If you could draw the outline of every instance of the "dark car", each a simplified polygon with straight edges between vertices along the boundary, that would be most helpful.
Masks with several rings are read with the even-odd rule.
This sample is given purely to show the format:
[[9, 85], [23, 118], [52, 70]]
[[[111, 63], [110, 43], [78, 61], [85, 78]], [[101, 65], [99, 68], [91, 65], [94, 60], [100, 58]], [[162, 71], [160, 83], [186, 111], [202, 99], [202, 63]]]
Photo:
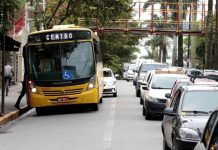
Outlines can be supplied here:
[[145, 76], [148, 71], [155, 70], [159, 68], [168, 68], [168, 65], [164, 63], [142, 63], [138, 69], [137, 71], [136, 69], [137, 75], [135, 80], [136, 84], [135, 82], [136, 96], [139, 97], [140, 97], [140, 82], [137, 81], [142, 80], [143, 80]]
[[204, 129], [204, 131], [200, 141], [199, 141], [194, 149], [195, 150], [217, 150], [218, 148], [218, 106], [213, 112], [210, 117]]
[[204, 128], [209, 116], [218, 104], [218, 87], [215, 85], [188, 85], [180, 87], [177, 91], [175, 95], [172, 99], [170, 106], [164, 109], [164, 117], [162, 122], [163, 144], [163, 149], [188, 150], [193, 150], [195, 146], [200, 139]]

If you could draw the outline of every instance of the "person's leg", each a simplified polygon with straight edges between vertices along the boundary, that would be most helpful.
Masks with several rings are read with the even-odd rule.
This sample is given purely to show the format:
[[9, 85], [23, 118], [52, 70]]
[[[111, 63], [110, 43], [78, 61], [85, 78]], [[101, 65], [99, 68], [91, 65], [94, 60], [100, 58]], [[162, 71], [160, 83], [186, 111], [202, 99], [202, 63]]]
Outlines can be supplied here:
[[6, 96], [8, 96], [9, 90], [9, 78], [7, 77], [5, 77], [5, 88]]
[[21, 100], [25, 94], [25, 92], [26, 88], [24, 87], [22, 87], [22, 90], [16, 102], [15, 107], [18, 109], [20, 109], [19, 105], [20, 105]]

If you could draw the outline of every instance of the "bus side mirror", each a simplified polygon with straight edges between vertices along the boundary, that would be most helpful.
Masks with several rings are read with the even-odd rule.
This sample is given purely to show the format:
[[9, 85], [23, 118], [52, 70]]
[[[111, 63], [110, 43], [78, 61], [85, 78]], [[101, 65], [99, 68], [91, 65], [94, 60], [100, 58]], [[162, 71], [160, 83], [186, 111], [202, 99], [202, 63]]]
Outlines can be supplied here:
[[101, 54], [101, 50], [100, 43], [99, 41], [94, 40], [94, 49], [96, 53], [97, 54]]

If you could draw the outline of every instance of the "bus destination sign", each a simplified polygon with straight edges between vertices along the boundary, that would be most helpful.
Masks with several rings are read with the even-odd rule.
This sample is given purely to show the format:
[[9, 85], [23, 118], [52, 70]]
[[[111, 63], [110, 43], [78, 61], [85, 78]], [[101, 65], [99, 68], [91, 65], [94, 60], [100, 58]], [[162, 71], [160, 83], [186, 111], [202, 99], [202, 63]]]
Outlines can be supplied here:
[[48, 32], [38, 33], [30, 35], [29, 34], [28, 41], [28, 42], [32, 43], [47, 42], [61, 41], [72, 40], [79, 40], [90, 39], [91, 37], [91, 32], [89, 31], [62, 31], [58, 32]]

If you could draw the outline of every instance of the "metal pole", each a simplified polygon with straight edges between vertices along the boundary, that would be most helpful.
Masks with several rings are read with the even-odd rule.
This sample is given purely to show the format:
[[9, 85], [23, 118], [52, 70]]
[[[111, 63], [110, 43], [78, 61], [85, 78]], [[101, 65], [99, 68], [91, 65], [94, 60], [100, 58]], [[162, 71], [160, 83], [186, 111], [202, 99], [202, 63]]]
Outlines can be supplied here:
[[[190, 39], [190, 33], [188, 36], [188, 47], [187, 60], [188, 58], [187, 63], [187, 68], [191, 67], [190, 66], [190, 42], [191, 44]], [[190, 3], [189, 7], [190, 5], [189, 16], [189, 32], [191, 29], [191, 25], [192, 11], [192, 3]]]
[[4, 70], [5, 62], [5, 24], [4, 26], [5, 21], [6, 11], [5, 4], [5, 0], [3, 2], [3, 30], [2, 45], [1, 43], [2, 47], [2, 94], [1, 99], [2, 97], [1, 106], [1, 115], [4, 115], [5, 109], [4, 111], [5, 107], [5, 73], [4, 75], [5, 69]]
[[[216, 27], [215, 34], [217, 40], [218, 36], [218, 0], [216, 0], [216, 5], [215, 10], [216, 18], [215, 25]], [[217, 50], [218, 46], [218, 41], [216, 40], [215, 49], [215, 58], [217, 58], [218, 56], [218, 48]], [[215, 69], [218, 69], [218, 64], [216, 61], [215, 64]]]

